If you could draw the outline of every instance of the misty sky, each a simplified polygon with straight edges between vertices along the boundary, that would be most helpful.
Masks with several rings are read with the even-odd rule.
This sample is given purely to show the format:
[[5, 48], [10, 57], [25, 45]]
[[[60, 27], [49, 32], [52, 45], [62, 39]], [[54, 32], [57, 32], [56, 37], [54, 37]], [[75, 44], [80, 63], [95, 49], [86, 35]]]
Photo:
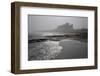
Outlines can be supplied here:
[[55, 29], [59, 26], [64, 24], [67, 23], [73, 24], [74, 29], [87, 28], [88, 26], [88, 18], [86, 17], [75, 17], [71, 16], [73, 17], [69, 16], [50, 16], [36, 15], [29, 15], [28, 18], [28, 33], [32, 33], [37, 31], [50, 30]]

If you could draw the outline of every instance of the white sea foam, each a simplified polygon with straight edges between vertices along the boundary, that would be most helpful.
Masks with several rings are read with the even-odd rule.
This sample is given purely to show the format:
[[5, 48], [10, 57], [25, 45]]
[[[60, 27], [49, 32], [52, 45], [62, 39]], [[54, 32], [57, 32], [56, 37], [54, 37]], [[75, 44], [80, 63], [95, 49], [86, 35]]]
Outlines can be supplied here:
[[[47, 40], [49, 41], [37, 43], [33, 43], [34, 47], [30, 48], [29, 53], [29, 60], [48, 60], [53, 59], [58, 55], [60, 54], [62, 48], [63, 47], [59, 45], [59, 41], [51, 41]], [[36, 45], [36, 46], [35, 47], [35, 45]]]

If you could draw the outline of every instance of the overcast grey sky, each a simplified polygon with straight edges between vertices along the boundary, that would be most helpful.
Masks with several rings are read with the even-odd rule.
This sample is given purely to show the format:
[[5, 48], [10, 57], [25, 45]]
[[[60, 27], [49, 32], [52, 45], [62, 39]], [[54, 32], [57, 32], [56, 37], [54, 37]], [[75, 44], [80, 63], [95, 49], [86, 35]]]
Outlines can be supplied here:
[[29, 15], [28, 18], [28, 33], [32, 33], [36, 31], [50, 30], [55, 29], [60, 25], [64, 24], [68, 22], [68, 23], [73, 24], [74, 29], [87, 28], [88, 26], [88, 18], [86, 17], [76, 17], [72, 16], [74, 17], [68, 16], [50, 16], [36, 15]]

